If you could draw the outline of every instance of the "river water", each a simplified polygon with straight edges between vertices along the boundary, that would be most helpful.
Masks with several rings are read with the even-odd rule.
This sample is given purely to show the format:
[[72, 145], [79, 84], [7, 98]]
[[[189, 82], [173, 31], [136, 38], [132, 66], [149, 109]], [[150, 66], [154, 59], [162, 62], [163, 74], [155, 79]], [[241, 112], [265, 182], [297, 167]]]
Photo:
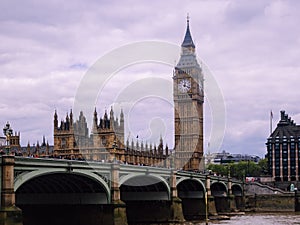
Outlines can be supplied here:
[[[234, 216], [230, 217], [230, 220], [219, 220], [209, 221], [208, 224], [211, 225], [242, 225], [293, 225], [300, 224], [300, 213], [255, 213], [251, 214], [247, 214], [239, 216]], [[195, 222], [194, 225], [203, 225], [206, 223], [204, 222]]]

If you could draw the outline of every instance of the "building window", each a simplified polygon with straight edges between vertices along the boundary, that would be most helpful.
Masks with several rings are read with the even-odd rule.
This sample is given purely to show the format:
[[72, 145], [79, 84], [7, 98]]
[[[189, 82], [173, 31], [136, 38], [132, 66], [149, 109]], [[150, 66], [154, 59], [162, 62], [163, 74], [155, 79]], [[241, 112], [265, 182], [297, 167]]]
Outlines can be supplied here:
[[270, 142], [268, 146], [270, 151], [272, 151], [272, 144]]
[[61, 143], [61, 147], [62, 149], [66, 148], [66, 139], [64, 138], [62, 138]]
[[105, 137], [103, 135], [101, 139], [103, 146], [106, 146], [107, 142]]

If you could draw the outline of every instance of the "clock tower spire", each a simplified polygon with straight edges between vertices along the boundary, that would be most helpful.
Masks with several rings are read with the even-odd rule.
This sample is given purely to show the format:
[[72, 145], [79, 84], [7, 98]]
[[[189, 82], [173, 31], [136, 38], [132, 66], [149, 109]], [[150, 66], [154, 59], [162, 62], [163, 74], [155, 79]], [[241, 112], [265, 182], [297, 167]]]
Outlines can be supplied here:
[[190, 32], [189, 15], [187, 18], [187, 26], [185, 36], [181, 46], [181, 53], [179, 61], [174, 70], [173, 83], [173, 90], [175, 129], [175, 166], [177, 169], [181, 168], [185, 170], [198, 170], [203, 169], [202, 158], [203, 160], [203, 104], [204, 100], [203, 81], [204, 81], [201, 66], [198, 64], [195, 52], [195, 46]]
[[191, 47], [195, 49], [195, 46], [192, 39], [191, 34], [189, 27], [189, 15], [187, 15], [187, 27], [185, 36], [182, 44], [181, 47]]

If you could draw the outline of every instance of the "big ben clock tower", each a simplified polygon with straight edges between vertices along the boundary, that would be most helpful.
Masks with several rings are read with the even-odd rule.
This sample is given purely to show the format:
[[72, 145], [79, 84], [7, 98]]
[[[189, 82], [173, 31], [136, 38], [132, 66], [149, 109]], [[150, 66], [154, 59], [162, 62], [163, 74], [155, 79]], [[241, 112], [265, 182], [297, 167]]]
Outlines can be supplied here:
[[187, 17], [187, 27], [184, 39], [181, 48], [181, 53], [179, 61], [174, 70], [173, 83], [173, 89], [175, 128], [175, 167], [178, 169], [182, 168], [184, 170], [196, 170], [203, 169], [202, 158], [203, 160], [203, 101], [204, 103], [203, 77], [202, 70], [196, 59], [195, 46], [190, 33], [189, 24], [189, 17]]

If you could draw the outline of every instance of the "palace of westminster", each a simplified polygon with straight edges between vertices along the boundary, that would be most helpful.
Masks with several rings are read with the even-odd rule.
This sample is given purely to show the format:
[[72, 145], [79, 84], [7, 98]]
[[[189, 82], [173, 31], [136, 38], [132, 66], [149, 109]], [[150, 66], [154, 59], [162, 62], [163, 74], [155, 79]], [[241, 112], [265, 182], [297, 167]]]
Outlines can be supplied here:
[[[109, 112], [105, 111], [103, 117], [98, 118], [96, 108], [94, 112], [91, 132], [89, 132], [86, 119], [82, 111], [80, 112], [79, 119], [74, 120], [72, 110], [59, 124], [57, 112], [54, 113], [54, 146], [50, 146], [46, 143], [44, 138], [40, 146], [39, 142], [34, 146], [20, 147], [19, 134], [13, 133], [8, 122], [3, 130], [10, 131], [6, 135], [9, 145], [9, 150], [17, 155], [60, 158], [81, 160], [112, 161], [137, 165], [174, 167], [186, 170], [196, 170], [203, 169], [203, 113], [204, 91], [203, 84], [204, 80], [202, 70], [197, 60], [195, 52], [195, 45], [192, 38], [189, 26], [189, 18], [187, 18], [187, 26], [185, 35], [181, 47], [180, 59], [174, 69], [173, 74], [174, 128], [175, 126], [174, 137], [174, 149], [169, 150], [167, 144], [165, 147], [161, 137], [158, 146], [155, 145], [124, 140], [124, 115], [122, 110], [119, 117], [115, 115], [112, 107]], [[2, 150], [4, 153], [3, 145]]]
[[[158, 145], [147, 144], [125, 140], [124, 123], [124, 115], [122, 109], [119, 117], [115, 116], [113, 109], [111, 108], [110, 112], [105, 111], [104, 116], [99, 118], [96, 109], [94, 112], [91, 132], [89, 132], [86, 119], [82, 111], [75, 122], [72, 111], [59, 124], [57, 112], [54, 113], [54, 145], [50, 147], [43, 137], [43, 143], [32, 146], [28, 143], [27, 147], [20, 147], [20, 133], [13, 133], [8, 122], [3, 130], [6, 137], [0, 137], [0, 154], [4, 154], [10, 152], [16, 155], [82, 160], [89, 160], [105, 162], [116, 162], [137, 165], [171, 167], [178, 169], [189, 170], [204, 170], [203, 143], [203, 125], [204, 79], [202, 70], [196, 59], [195, 49], [195, 45], [192, 39], [189, 26], [189, 19], [187, 19], [187, 26], [185, 35], [181, 47], [180, 59], [174, 69], [173, 74], [174, 128], [174, 149], [168, 149], [168, 145], [164, 146], [162, 138], [160, 138]], [[300, 125], [296, 125], [292, 119], [283, 111], [281, 111], [281, 118], [276, 128], [270, 135], [266, 142], [269, 175], [271, 176], [273, 181], [300, 181]]]

